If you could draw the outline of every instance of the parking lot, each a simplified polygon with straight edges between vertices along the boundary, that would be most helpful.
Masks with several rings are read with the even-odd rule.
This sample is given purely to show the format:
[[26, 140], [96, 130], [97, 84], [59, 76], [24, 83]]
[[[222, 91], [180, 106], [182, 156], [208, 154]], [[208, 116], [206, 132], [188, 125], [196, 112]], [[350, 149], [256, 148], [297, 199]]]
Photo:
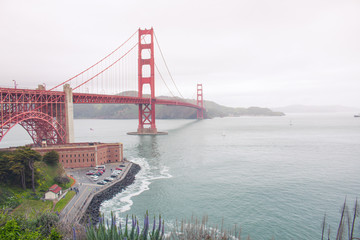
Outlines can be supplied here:
[[[118, 167], [125, 169], [129, 163], [125, 161], [123, 162], [106, 164], [105, 166], [106, 168], [105, 172], [95, 180], [91, 177], [93, 175], [85, 175], [88, 171], [92, 170], [96, 171], [94, 167], [84, 168], [71, 169], [67, 169], [66, 172], [70, 175], [75, 178], [76, 182], [80, 185], [85, 184], [85, 185], [90, 184], [95, 184], [100, 181], [104, 180], [105, 178], [110, 177], [112, 172]], [[118, 178], [122, 175], [120, 174], [116, 177]], [[124, 165], [125, 167], [120, 167], [120, 165]]]
[[[97, 182], [101, 181], [110, 176], [112, 171], [119, 167], [123, 169], [120, 174], [115, 179], [120, 179], [124, 173], [126, 168], [130, 167], [131, 163], [126, 161], [124, 162], [105, 164], [106, 170], [96, 181], [91, 178], [90, 175], [86, 175], [86, 172], [96, 169], [94, 167], [86, 168], [66, 169], [66, 173], [71, 176], [76, 180], [76, 184], [74, 186], [77, 190], [76, 195], [72, 198], [68, 204], [62, 211], [59, 218], [66, 222], [72, 222], [77, 216], [82, 207], [91, 193], [94, 193], [107, 186], [109, 184], [101, 185], [97, 184]], [[126, 167], [120, 167], [120, 165], [124, 165]]]

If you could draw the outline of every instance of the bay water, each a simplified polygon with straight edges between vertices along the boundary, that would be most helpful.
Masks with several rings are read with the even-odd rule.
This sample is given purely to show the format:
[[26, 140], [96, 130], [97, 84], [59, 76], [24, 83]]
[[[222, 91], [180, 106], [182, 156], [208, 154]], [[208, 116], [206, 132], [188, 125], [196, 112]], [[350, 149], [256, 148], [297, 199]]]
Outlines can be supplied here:
[[[110, 142], [122, 142], [124, 146], [124, 154], [128, 160], [138, 163], [142, 168], [133, 184], [110, 200], [103, 203], [100, 210], [108, 219], [112, 210], [119, 220], [132, 213], [142, 219], [146, 211], [152, 216], [161, 214], [166, 223], [166, 231], [170, 231], [175, 225], [176, 220], [189, 219], [194, 216], [200, 219], [204, 216], [208, 216], [210, 226], [223, 225], [225, 229], [233, 228], [235, 224], [242, 229], [242, 237], [249, 235], [254, 239], [320, 239], [322, 219], [325, 213], [332, 230], [333, 239], [338, 226], [341, 206], [346, 198], [351, 212], [360, 187], [360, 119], [353, 117], [351, 113], [339, 113], [335, 114], [293, 114], [282, 117], [254, 117], [220, 118], [201, 120], [157, 120], [158, 131], [167, 131], [169, 135], [149, 136], [130, 136], [125, 133], [137, 130], [137, 120], [75, 120], [75, 137], [77, 142], [91, 141]], [[4, 139], [0, 147], [16, 146], [32, 142], [23, 128], [15, 127]]]

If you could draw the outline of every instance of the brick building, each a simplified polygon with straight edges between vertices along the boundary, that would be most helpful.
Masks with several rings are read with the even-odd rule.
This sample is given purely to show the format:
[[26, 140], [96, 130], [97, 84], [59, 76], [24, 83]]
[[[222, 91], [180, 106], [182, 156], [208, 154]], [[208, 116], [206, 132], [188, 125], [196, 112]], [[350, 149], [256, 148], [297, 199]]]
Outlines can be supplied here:
[[33, 147], [32, 149], [38, 152], [42, 155], [48, 152], [53, 150], [59, 153], [59, 162], [66, 168], [94, 167], [98, 165], [102, 165], [108, 163], [119, 162], [123, 160], [123, 147], [122, 143], [108, 143], [93, 142], [89, 143], [73, 143], [61, 145], [55, 145], [39, 147]]

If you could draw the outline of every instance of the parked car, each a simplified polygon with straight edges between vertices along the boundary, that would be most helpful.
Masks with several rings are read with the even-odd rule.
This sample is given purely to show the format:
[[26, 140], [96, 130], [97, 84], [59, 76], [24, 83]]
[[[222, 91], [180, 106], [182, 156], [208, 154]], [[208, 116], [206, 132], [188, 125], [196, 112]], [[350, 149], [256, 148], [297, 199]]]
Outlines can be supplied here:
[[99, 177], [97, 175], [93, 175], [92, 177], [94, 181], [98, 180]]
[[100, 181], [96, 183], [100, 185], [104, 185], [108, 182], [104, 181]]
[[98, 165], [100, 166], [96, 166], [95, 169], [105, 169], [106, 168], [105, 165]]
[[90, 171], [86, 172], [86, 175], [93, 175], [95, 173], [93, 171]]
[[108, 177], [104, 179], [104, 181], [109, 182], [113, 181], [114, 179], [115, 178]]
[[116, 168], [116, 170], [122, 171], [122, 169], [120, 168]]
[[120, 167], [124, 167], [126, 166], [122, 164], [120, 165], [118, 166]]

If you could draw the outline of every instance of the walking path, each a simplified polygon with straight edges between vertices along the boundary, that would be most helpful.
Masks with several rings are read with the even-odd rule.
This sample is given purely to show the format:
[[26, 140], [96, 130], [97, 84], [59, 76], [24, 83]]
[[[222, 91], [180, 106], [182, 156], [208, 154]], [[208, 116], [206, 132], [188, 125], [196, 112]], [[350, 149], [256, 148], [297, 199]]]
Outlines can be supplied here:
[[[79, 221], [83, 215], [91, 201], [94, 195], [110, 187], [125, 178], [125, 177], [132, 165], [131, 161], [123, 163], [124, 164], [123, 171], [117, 176], [116, 180], [112, 181], [112, 182], [102, 186], [97, 184], [88, 176], [86, 174], [87, 171], [91, 169], [87, 168], [67, 170], [67, 173], [76, 179], [77, 183], [73, 186], [79, 189], [78, 193], [77, 193], [60, 213], [60, 221], [70, 223], [74, 223]], [[107, 177], [111, 176], [111, 169], [115, 170], [116, 167], [120, 167], [118, 163], [116, 164], [107, 164], [105, 173], [97, 180], [100, 181]]]

